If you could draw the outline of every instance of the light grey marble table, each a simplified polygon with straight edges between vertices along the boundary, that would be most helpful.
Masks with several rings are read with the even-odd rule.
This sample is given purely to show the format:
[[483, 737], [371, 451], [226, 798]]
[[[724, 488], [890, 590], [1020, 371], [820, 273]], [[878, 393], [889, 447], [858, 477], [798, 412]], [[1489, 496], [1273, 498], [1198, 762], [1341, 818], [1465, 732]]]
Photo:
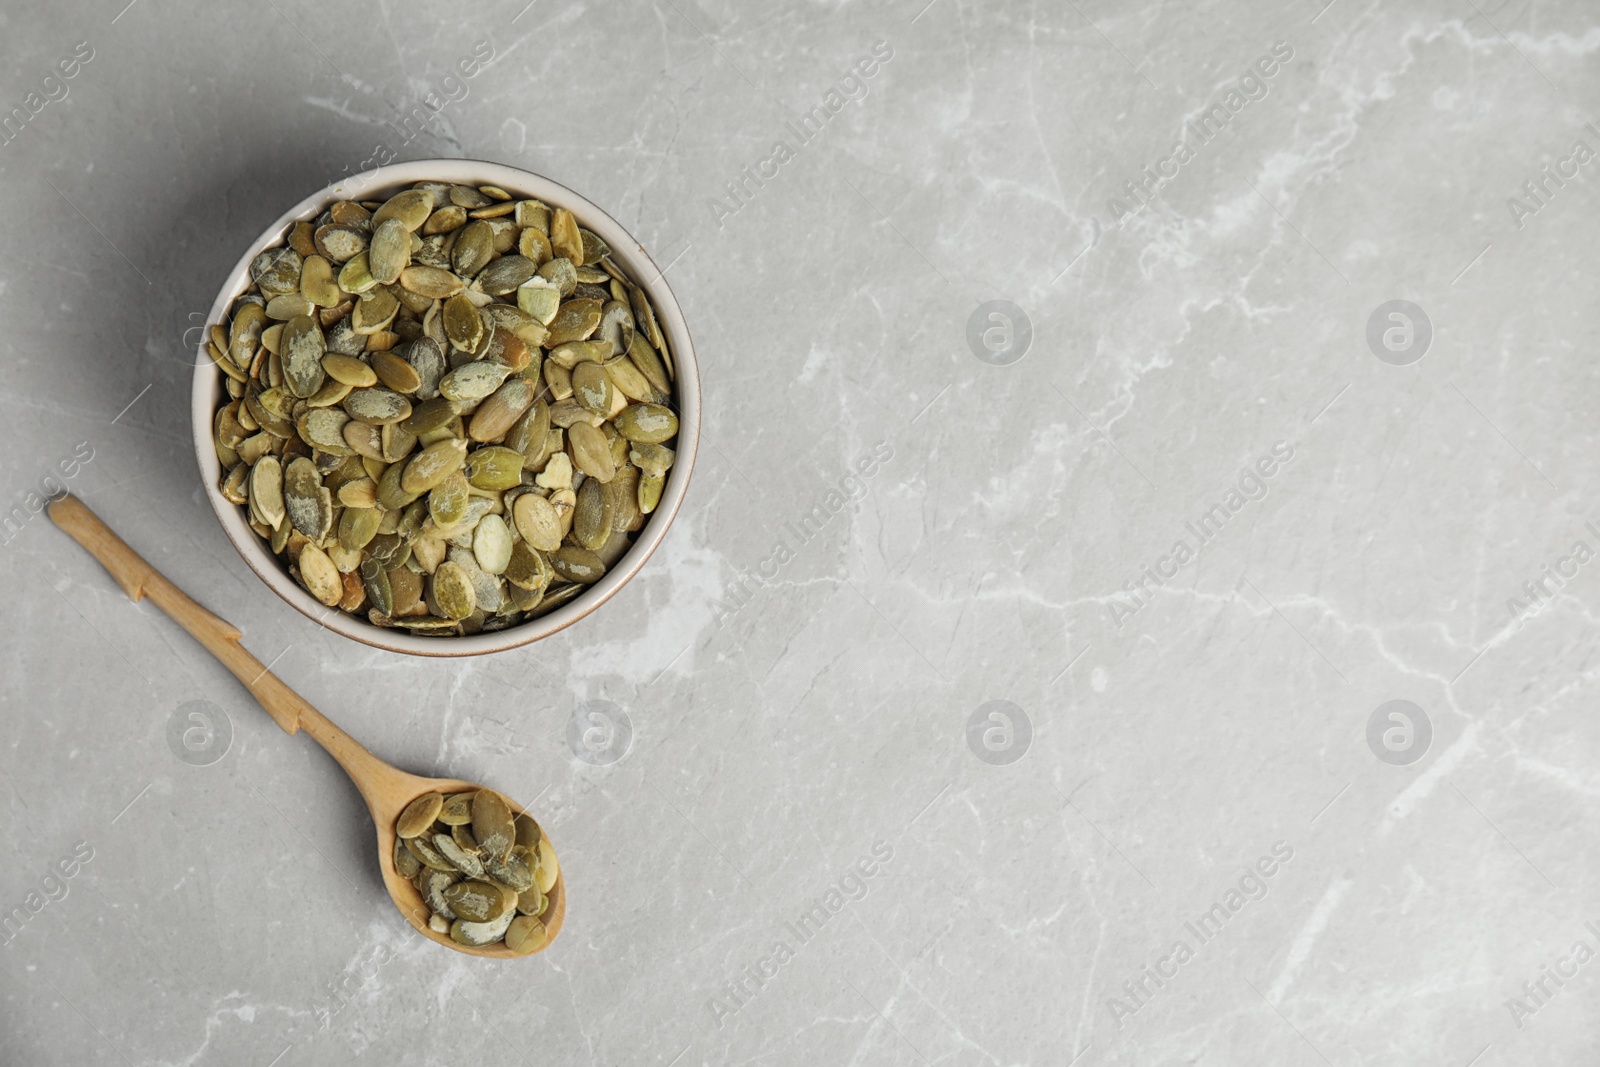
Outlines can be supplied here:
[[[0, 1062], [11, 1064], [584, 1064], [1518, 1065], [1587, 1063], [1599, 1035], [1596, 686], [1596, 194], [1600, 11], [1578, 0], [1068, 2], [319, 4], [11, 0], [0, 12], [0, 226], [3, 662]], [[701, 353], [707, 424], [688, 504], [649, 568], [597, 616], [531, 648], [471, 662], [419, 662], [337, 639], [287, 608], [242, 566], [204, 501], [189, 440], [187, 342], [241, 248], [289, 203], [372, 162], [439, 156], [497, 159], [572, 185], [624, 222], [667, 268]], [[381, 754], [410, 769], [494, 782], [541, 808], [564, 857], [572, 906], [558, 944], [534, 961], [485, 965], [412, 936], [384, 898], [359, 796], [309, 740], [286, 738], [178, 628], [119, 588], [33, 508], [64, 486], [81, 495], [152, 561], [245, 630], [247, 647]], [[568, 734], [599, 700], [616, 709], [609, 764]]]

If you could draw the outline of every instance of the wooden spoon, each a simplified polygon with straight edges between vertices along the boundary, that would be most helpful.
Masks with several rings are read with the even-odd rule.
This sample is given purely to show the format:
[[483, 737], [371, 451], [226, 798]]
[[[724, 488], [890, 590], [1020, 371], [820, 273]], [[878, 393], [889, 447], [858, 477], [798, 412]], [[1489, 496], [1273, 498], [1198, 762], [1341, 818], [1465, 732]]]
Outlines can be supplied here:
[[[393, 859], [398, 816], [410, 802], [426, 792], [452, 793], [484, 788], [463, 780], [426, 778], [408, 774], [377, 758], [287, 686], [239, 644], [242, 633], [198, 604], [137, 554], [77, 498], [68, 494], [49, 505], [50, 518], [99, 560], [133, 602], [147, 598], [194, 637], [245, 686], [280, 727], [291, 735], [302, 729], [339, 763], [364, 798], [377, 831], [379, 861], [387, 891], [408, 922], [422, 935], [453, 950], [476, 956], [503, 959], [521, 958], [500, 942], [481, 947], [464, 946], [428, 927], [429, 909], [412, 883], [395, 871]], [[542, 919], [548, 932], [544, 948], [553, 942], [563, 926], [565, 906], [564, 878], [559, 872]], [[515, 814], [525, 810], [511, 802]]]

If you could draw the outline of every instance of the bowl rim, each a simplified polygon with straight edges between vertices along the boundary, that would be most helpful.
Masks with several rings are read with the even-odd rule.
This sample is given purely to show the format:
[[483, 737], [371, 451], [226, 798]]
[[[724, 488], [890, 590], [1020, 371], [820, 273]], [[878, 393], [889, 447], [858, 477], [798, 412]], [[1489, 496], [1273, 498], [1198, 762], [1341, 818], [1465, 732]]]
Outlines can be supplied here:
[[201, 331], [191, 392], [192, 433], [202, 481], [208, 500], [226, 536], [249, 568], [288, 605], [326, 629], [366, 645], [408, 655], [441, 658], [481, 655], [522, 647], [563, 630], [600, 608], [637, 574], [660, 545], [683, 503], [698, 449], [700, 426], [700, 383], [692, 339], [680, 307], [661, 270], [640, 242], [607, 212], [573, 190], [543, 175], [488, 160], [439, 158], [392, 163], [338, 179], [299, 201], [276, 219], [250, 245], [224, 279], [205, 323], [222, 323], [229, 308], [247, 286], [249, 265], [260, 252], [283, 242], [296, 222], [311, 220], [336, 199], [374, 199], [422, 180], [499, 186], [518, 199], [535, 199], [570, 210], [608, 245], [618, 263], [650, 297], [673, 357], [679, 429], [676, 456], [658, 505], [624, 556], [591, 588], [550, 613], [499, 631], [454, 637], [424, 637], [399, 629], [386, 629], [324, 605], [295, 583], [275, 556], [248, 525], [243, 508], [221, 496], [222, 469], [213, 438], [214, 417], [225, 393], [222, 374], [207, 353], [208, 331]]

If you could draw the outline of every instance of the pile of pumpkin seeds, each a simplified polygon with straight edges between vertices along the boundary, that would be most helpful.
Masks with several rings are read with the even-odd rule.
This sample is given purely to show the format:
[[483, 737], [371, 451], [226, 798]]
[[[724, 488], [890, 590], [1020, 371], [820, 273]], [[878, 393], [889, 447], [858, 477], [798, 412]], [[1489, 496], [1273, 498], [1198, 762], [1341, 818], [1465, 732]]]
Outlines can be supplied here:
[[397, 819], [394, 865], [400, 876], [412, 881], [429, 909], [428, 927], [464, 946], [479, 947], [502, 941], [515, 954], [531, 954], [545, 945], [548, 935], [541, 917], [547, 913], [558, 872], [556, 856], [534, 821], [526, 813], [514, 815], [502, 796], [487, 789], [446, 795], [430, 791], [410, 803]]
[[210, 325], [207, 346], [227, 385], [213, 424], [225, 498], [247, 508], [250, 525], [317, 601], [382, 626], [444, 636], [498, 630], [541, 615], [575, 598], [621, 557], [658, 503], [675, 456], [674, 362], [649, 297], [613, 260], [607, 245], [566, 210], [493, 188], [422, 182], [383, 201], [335, 201], [316, 221], [296, 223], [285, 244], [263, 252], [251, 263], [251, 287], [234, 303], [229, 323]]

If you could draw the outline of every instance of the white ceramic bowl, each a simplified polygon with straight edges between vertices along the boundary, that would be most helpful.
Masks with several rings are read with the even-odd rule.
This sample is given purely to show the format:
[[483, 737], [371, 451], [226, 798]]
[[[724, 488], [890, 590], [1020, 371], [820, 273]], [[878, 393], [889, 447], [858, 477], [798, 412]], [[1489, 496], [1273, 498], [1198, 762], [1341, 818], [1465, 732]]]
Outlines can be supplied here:
[[465, 159], [436, 159], [397, 163], [342, 179], [304, 199], [277, 219], [244, 252], [222, 285], [206, 322], [224, 323], [236, 298], [249, 286], [249, 266], [259, 252], [283, 243], [296, 222], [312, 220], [335, 200], [381, 200], [419, 181], [443, 181], [472, 186], [497, 185], [518, 198], [531, 198], [571, 210], [581, 225], [595, 232], [610, 248], [614, 259], [649, 296], [671, 350], [676, 372], [675, 399], [680, 422], [675, 459], [658, 507], [635, 537], [635, 543], [600, 580], [578, 597], [548, 614], [501, 631], [456, 637], [429, 637], [381, 627], [324, 606], [291, 579], [285, 567], [248, 525], [245, 509], [220, 494], [222, 471], [213, 438], [213, 417], [225, 394], [223, 377], [206, 353], [204, 336], [198, 348], [192, 394], [193, 436], [203, 483], [219, 523], [247, 565], [288, 604], [325, 628], [357, 641], [399, 653], [443, 657], [477, 655], [522, 646], [566, 628], [601, 606], [635, 575], [660, 544], [683, 501], [696, 455], [700, 423], [700, 387], [693, 345], [680, 308], [657, 265], [622, 225], [588, 200], [548, 178], [500, 164]]

